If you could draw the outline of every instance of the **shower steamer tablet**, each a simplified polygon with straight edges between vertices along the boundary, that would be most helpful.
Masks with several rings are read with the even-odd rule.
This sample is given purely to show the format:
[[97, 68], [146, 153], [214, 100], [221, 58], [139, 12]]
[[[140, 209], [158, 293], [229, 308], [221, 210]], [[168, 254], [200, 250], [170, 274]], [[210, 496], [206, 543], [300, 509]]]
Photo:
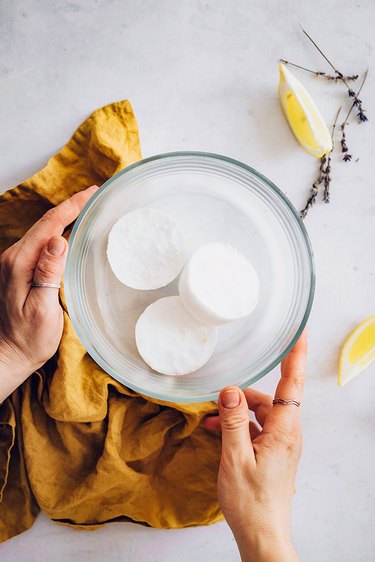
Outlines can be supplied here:
[[249, 315], [256, 307], [259, 297], [260, 284], [258, 276], [254, 268], [244, 255], [228, 244], [218, 243], [213, 243], [201, 247], [194, 253], [184, 269], [179, 282], [179, 290], [181, 298], [185, 306], [194, 317], [201, 322], [208, 325], [220, 325]]
[[182, 232], [173, 217], [166, 213], [152, 208], [139, 208], [128, 213], [119, 218], [110, 231], [108, 238], [107, 255], [109, 263], [113, 272], [119, 281], [131, 288], [141, 290], [150, 290], [163, 287], [175, 279], [182, 269], [185, 261], [186, 254], [184, 237]]
[[170, 296], [158, 300], [148, 306], [138, 319], [135, 331], [137, 348], [144, 361], [154, 370], [167, 375], [184, 375], [195, 371], [204, 365], [210, 358], [215, 348], [217, 337], [217, 329], [212, 326], [204, 326], [192, 316], [186, 309], [178, 296]]

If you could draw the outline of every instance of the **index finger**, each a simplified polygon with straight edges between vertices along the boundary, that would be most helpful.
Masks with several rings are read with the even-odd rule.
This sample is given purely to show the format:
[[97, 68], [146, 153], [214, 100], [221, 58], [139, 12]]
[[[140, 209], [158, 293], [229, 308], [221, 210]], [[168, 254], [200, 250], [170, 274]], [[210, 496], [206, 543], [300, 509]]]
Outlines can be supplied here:
[[51, 237], [61, 235], [66, 227], [74, 221], [82, 210], [91, 197], [98, 188], [98, 186], [95, 185], [75, 194], [58, 205], [52, 208], [26, 232], [21, 241], [23, 245], [28, 244], [29, 247], [38, 248], [41, 250]]
[[[307, 333], [305, 329], [296, 344], [283, 361], [281, 367], [281, 378], [278, 384], [275, 394], [275, 398], [280, 398], [286, 400], [294, 400], [301, 402], [303, 393], [307, 354]], [[288, 405], [278, 404], [274, 404], [268, 415], [264, 426], [264, 430], [269, 431], [280, 429], [288, 430], [298, 422], [300, 413], [300, 408], [293, 404]]]

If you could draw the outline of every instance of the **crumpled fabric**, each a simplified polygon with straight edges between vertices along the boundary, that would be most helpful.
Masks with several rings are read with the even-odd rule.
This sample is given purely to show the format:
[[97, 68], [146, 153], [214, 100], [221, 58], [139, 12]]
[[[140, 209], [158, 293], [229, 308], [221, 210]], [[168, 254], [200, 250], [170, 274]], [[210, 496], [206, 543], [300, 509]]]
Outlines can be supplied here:
[[[216, 498], [216, 482], [220, 453], [220, 437], [202, 427], [201, 421], [206, 414], [217, 412], [215, 403], [172, 404], [141, 396], [111, 378], [90, 357], [78, 339], [67, 313], [63, 291], [60, 298], [64, 311], [64, 332], [58, 352], [39, 371], [32, 374], [0, 407], [0, 541], [5, 540], [26, 530], [31, 526], [39, 510], [56, 522], [80, 528], [92, 529], [109, 521], [130, 520], [161, 528], [173, 528], [214, 523], [222, 518]], [[79, 127], [70, 140], [48, 163], [42, 170], [0, 197], [0, 252], [16, 242], [48, 209], [89, 185], [100, 185], [119, 170], [140, 159], [141, 153], [137, 124], [129, 101], [120, 101], [97, 110]]]

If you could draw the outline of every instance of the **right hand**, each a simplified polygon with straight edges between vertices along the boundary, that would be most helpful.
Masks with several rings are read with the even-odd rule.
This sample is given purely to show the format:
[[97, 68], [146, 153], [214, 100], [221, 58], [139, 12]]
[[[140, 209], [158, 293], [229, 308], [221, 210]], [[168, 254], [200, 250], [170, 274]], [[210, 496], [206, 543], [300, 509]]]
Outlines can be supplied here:
[[[302, 441], [300, 425], [300, 407], [293, 405], [272, 404], [272, 397], [250, 388], [243, 391], [236, 387], [225, 387], [219, 396], [219, 416], [205, 418], [205, 424], [208, 429], [217, 430], [222, 429], [222, 453], [218, 479], [218, 499], [225, 517], [237, 541], [243, 561], [250, 562], [292, 562], [299, 561], [292, 544], [290, 524], [291, 518], [291, 506], [297, 468], [302, 448]], [[303, 389], [307, 349], [306, 332], [281, 364], [281, 378], [276, 391], [276, 397], [301, 401]], [[253, 411], [261, 428], [253, 422], [249, 422], [249, 409]]]

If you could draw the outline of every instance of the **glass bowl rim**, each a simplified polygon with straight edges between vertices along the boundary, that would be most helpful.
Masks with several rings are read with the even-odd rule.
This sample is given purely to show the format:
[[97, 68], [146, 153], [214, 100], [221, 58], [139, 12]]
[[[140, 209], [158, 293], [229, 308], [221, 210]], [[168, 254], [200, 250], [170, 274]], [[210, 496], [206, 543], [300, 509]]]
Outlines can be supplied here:
[[[173, 157], [201, 157], [226, 162], [249, 172], [266, 184], [286, 205], [296, 220], [301, 231], [306, 246], [310, 269], [310, 289], [306, 309], [301, 322], [294, 336], [288, 346], [268, 365], [255, 376], [251, 376], [237, 386], [245, 388], [261, 379], [278, 365], [292, 349], [301, 335], [309, 318], [314, 298], [316, 276], [313, 249], [306, 228], [294, 206], [285, 194], [268, 178], [247, 164], [233, 158], [215, 153], [200, 151], [174, 151], [154, 155], [140, 160], [124, 168], [103, 183], [86, 204], [76, 220], [70, 235], [68, 254], [64, 278], [68, 279], [70, 271], [70, 261], [72, 244], [82, 223], [88, 212], [104, 188], [108, 187], [114, 180], [136, 168], [148, 163]], [[73, 305], [73, 300], [69, 283], [64, 283], [65, 298], [69, 317], [80, 340], [89, 354], [104, 371], [117, 381], [144, 396], [165, 402], [176, 403], [193, 403], [217, 400], [218, 396], [217, 392], [206, 394], [195, 400], [190, 397], [176, 396], [165, 396], [156, 392], [151, 392], [148, 396], [142, 388], [133, 383], [125, 384], [93, 347], [82, 332]]]

